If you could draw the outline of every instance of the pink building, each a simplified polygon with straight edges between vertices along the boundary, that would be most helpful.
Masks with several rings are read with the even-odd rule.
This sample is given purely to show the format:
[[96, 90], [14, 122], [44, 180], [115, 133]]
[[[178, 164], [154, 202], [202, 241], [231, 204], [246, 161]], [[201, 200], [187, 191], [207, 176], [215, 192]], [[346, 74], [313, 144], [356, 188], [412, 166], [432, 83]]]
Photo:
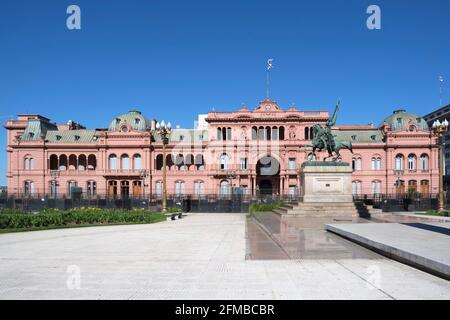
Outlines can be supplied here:
[[[157, 196], [162, 194], [162, 144], [159, 136], [151, 132], [151, 121], [138, 111], [131, 111], [113, 119], [106, 129], [87, 129], [72, 120], [67, 124], [55, 124], [45, 117], [33, 114], [18, 115], [17, 120], [9, 120], [5, 126], [8, 131], [7, 141], [8, 165], [7, 180], [9, 194], [23, 194], [40, 196], [68, 196], [75, 186], [82, 189], [83, 194], [95, 196]], [[298, 195], [301, 184], [298, 172], [301, 165], [309, 156], [304, 147], [310, 142], [313, 124], [325, 124], [329, 116], [328, 111], [300, 111], [293, 107], [283, 110], [272, 100], [264, 100], [253, 110], [243, 108], [234, 112], [211, 112], [200, 119], [199, 125], [193, 129], [173, 129], [167, 151], [167, 189], [169, 194], [186, 195], [229, 194], [235, 190], [253, 195], [266, 193]], [[342, 150], [343, 161], [353, 163], [353, 194], [394, 194], [411, 188], [423, 193], [438, 194], [438, 155], [435, 138], [422, 118], [398, 109], [377, 127], [370, 125], [343, 125], [334, 127], [334, 132], [338, 139], [352, 141], [355, 154]]]

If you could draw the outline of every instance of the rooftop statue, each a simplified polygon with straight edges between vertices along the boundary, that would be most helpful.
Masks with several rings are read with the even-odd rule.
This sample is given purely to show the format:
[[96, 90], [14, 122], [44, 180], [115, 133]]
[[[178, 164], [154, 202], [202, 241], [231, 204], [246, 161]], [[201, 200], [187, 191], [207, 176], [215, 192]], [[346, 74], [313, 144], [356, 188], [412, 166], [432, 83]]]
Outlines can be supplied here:
[[[331, 128], [335, 125], [340, 105], [340, 101], [338, 101], [333, 115], [326, 123], [325, 128], [318, 124], [312, 125], [312, 140], [311, 144], [305, 145], [305, 153], [307, 147], [312, 147], [313, 149], [309, 160], [313, 160], [317, 159], [316, 152], [317, 151], [327, 150], [328, 154], [323, 160], [324, 161], [329, 158], [332, 158], [332, 161], [336, 161], [341, 160], [340, 149], [344, 147], [349, 150], [353, 153], [352, 147], [352, 143], [349, 141], [342, 141], [336, 140], [332, 133]], [[335, 153], [335, 156], [332, 154]]]

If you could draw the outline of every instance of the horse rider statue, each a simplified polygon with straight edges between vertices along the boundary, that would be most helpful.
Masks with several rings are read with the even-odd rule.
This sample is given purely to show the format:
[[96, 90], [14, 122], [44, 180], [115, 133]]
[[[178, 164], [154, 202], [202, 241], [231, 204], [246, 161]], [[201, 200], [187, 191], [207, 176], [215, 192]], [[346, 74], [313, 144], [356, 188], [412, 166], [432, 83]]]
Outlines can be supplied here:
[[[337, 119], [337, 114], [339, 110], [340, 104], [339, 100], [336, 106], [332, 117], [328, 119], [326, 123], [325, 128], [318, 124], [312, 125], [312, 140], [311, 144], [305, 145], [305, 153], [308, 146], [313, 148], [311, 156], [315, 159], [317, 158], [316, 154], [316, 150], [318, 151], [327, 150], [328, 154], [323, 161], [329, 158], [332, 158], [332, 161], [337, 161], [342, 159], [339, 150], [344, 147], [349, 150], [353, 153], [352, 147], [352, 143], [349, 141], [342, 141], [336, 140], [332, 133], [332, 128], [335, 124]], [[337, 155], [333, 157], [333, 151]]]

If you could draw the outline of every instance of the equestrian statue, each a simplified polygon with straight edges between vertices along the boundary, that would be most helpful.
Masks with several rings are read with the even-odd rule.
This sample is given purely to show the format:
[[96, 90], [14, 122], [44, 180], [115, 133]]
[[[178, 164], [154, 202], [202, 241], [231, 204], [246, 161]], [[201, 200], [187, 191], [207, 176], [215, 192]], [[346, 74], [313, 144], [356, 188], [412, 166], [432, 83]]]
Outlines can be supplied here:
[[[318, 124], [312, 125], [312, 140], [311, 144], [305, 145], [305, 153], [307, 147], [312, 147], [312, 152], [310, 155], [313, 160], [317, 159], [316, 152], [317, 151], [327, 150], [328, 154], [323, 160], [324, 161], [329, 158], [332, 158], [332, 161], [337, 161], [342, 159], [340, 152], [341, 148], [345, 148], [349, 150], [353, 153], [352, 147], [352, 143], [349, 141], [342, 141], [336, 140], [332, 133], [331, 128], [335, 125], [340, 104], [340, 101], [338, 101], [332, 118], [329, 118], [324, 128]], [[336, 154], [333, 157], [333, 151]]]

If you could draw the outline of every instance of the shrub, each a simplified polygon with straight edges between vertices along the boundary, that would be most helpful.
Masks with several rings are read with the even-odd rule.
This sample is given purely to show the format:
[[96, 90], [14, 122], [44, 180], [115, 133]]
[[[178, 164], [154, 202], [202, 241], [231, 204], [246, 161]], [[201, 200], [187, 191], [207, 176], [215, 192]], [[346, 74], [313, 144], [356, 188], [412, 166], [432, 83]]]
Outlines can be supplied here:
[[[442, 215], [438, 210], [431, 209], [429, 210], [428, 210], [424, 213], [427, 215], [438, 216], [442, 216]], [[447, 212], [448, 215], [448, 211], [444, 211]]]
[[249, 216], [253, 215], [256, 212], [269, 212], [273, 210], [281, 207], [285, 205], [286, 204], [282, 201], [278, 201], [274, 203], [252, 203], [249, 208]]
[[35, 214], [21, 212], [7, 213], [0, 214], [0, 229], [19, 228], [54, 227], [78, 224], [78, 225], [101, 224], [141, 223], [151, 223], [165, 220], [165, 215], [157, 213], [152, 213], [142, 210], [121, 211], [107, 210], [95, 208], [82, 208], [78, 209], [73, 209], [66, 211], [58, 211], [52, 210], [48, 211], [44, 210], [39, 213]]

